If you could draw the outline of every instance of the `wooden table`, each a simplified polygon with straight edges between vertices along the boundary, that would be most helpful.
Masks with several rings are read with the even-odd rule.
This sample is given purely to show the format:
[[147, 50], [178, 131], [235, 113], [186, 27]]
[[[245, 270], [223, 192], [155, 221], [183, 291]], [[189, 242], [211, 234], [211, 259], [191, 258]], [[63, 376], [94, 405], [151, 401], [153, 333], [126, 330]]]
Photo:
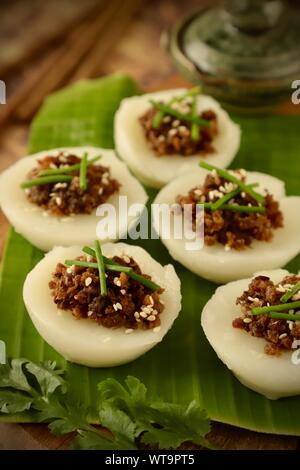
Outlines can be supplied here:
[[[151, 2], [141, 1], [137, 6], [137, 12], [131, 17], [123, 31], [118, 42], [109, 44], [105, 53], [101, 55], [101, 59], [91, 75], [96, 76], [121, 70], [131, 75], [146, 89], [151, 90], [176, 86], [186, 85], [186, 81], [177, 73], [166, 54], [160, 46], [160, 38], [162, 31], [174, 24], [182, 15], [190, 12], [202, 3], [195, 0], [187, 0], [183, 3], [179, 0], [155, 0]], [[213, 422], [212, 437], [213, 441], [225, 449], [300, 449], [300, 439], [295, 437], [280, 436], [261, 434]], [[46, 425], [36, 425], [0, 424], [0, 449], [65, 449], [70, 442], [71, 437], [57, 438], [48, 433]], [[20, 124], [10, 121], [5, 129], [0, 129], [0, 172], [19, 158], [26, 154], [26, 149], [29, 127], [28, 123]], [[4, 215], [0, 212], [0, 254], [2, 250], [8, 227]], [[280, 112], [285, 113], [299, 112], [295, 107], [288, 103], [280, 108]]]

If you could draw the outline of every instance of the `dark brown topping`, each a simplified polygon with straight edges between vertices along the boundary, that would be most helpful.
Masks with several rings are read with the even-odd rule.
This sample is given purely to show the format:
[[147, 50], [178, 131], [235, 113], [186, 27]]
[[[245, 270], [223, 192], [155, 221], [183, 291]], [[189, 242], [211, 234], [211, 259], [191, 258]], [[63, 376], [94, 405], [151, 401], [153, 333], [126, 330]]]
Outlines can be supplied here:
[[214, 148], [212, 143], [214, 138], [218, 133], [217, 116], [213, 111], [209, 110], [203, 112], [198, 116], [210, 122], [209, 127], [204, 127], [200, 129], [200, 139], [194, 141], [191, 137], [191, 123], [186, 121], [182, 121], [173, 116], [167, 115], [164, 116], [158, 128], [153, 128], [153, 120], [158, 110], [152, 107], [143, 115], [139, 119], [141, 125], [149, 145], [157, 156], [171, 155], [178, 154], [182, 156], [187, 156], [197, 154], [205, 155], [214, 152]]
[[[65, 310], [71, 310], [73, 315], [77, 318], [88, 318], [108, 328], [123, 327], [129, 330], [134, 329], [148, 329], [160, 326], [160, 315], [164, 308], [163, 304], [160, 300], [160, 295], [164, 290], [155, 292], [129, 277], [123, 272], [106, 272], [107, 296], [100, 296], [99, 273], [97, 269], [75, 266], [67, 267], [59, 262], [49, 284], [55, 302], [58, 308]], [[133, 268], [137, 274], [141, 274], [148, 279], [152, 277], [143, 274], [135, 261], [129, 257], [120, 258], [115, 256], [112, 260], [124, 266]], [[87, 261], [86, 256], [80, 256], [78, 260]], [[96, 258], [91, 260], [96, 263]]]
[[[86, 191], [81, 189], [79, 183], [79, 169], [68, 174], [74, 178], [69, 182], [45, 184], [29, 188], [25, 190], [29, 201], [39, 206], [52, 215], [57, 216], [67, 216], [73, 214], [89, 214], [97, 207], [101, 204], [105, 203], [110, 196], [118, 191], [120, 187], [120, 183], [116, 180], [111, 178], [110, 169], [101, 165], [89, 165], [87, 169], [87, 175], [88, 183]], [[62, 153], [57, 156], [48, 156], [38, 161], [38, 166], [32, 170], [27, 176], [28, 180], [37, 178], [42, 170], [59, 168], [80, 163], [81, 159], [74, 155], [65, 155]]]
[[267, 315], [252, 315], [251, 310], [256, 307], [261, 307], [281, 304], [280, 299], [284, 292], [299, 281], [300, 276], [286, 276], [280, 283], [275, 284], [267, 276], [257, 276], [250, 283], [247, 290], [238, 298], [236, 302], [241, 308], [243, 315], [235, 319], [232, 323], [233, 327], [243, 329], [253, 336], [263, 338], [267, 341], [265, 348], [266, 353], [272, 355], [278, 355], [284, 350], [292, 350], [294, 341], [300, 339], [300, 322], [271, 318]]
[[[209, 209], [205, 209], [204, 222], [204, 240], [206, 245], [213, 245], [216, 243], [224, 244], [226, 249], [231, 249], [242, 250], [251, 245], [252, 240], [271, 241], [273, 234], [273, 230], [283, 226], [283, 215], [279, 208], [278, 202], [274, 200], [272, 195], [266, 193], [265, 200], [265, 205], [266, 211], [264, 214], [256, 213], [246, 213], [220, 209], [215, 211]], [[206, 178], [203, 185], [190, 190], [188, 194], [184, 196], [180, 195], [176, 198], [176, 202], [183, 208], [186, 205], [191, 205], [193, 220], [193, 229], [196, 230], [196, 207], [198, 203], [210, 202], [214, 202], [225, 194], [234, 190], [236, 186], [216, 174], [209, 173]], [[233, 203], [245, 206], [249, 205], [256, 206], [259, 204], [251, 196], [242, 192], [229, 201], [231, 205]], [[242, 172], [239, 177], [245, 182], [245, 177]]]

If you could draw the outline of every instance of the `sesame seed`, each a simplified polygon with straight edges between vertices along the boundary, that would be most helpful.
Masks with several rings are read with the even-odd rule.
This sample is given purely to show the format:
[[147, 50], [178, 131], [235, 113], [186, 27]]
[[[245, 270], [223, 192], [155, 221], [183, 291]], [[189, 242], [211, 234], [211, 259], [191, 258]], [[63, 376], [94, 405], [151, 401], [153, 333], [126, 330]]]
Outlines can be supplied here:
[[145, 318], [147, 318], [147, 314], [145, 312], [141, 311], [140, 313], [140, 317]]
[[298, 292], [292, 296], [292, 300], [295, 301], [300, 299], [300, 292]]
[[177, 129], [173, 129], [175, 128], [171, 129], [168, 131], [168, 135], [171, 137], [175, 136], [177, 133]]
[[55, 200], [56, 203], [59, 207], [62, 203], [62, 201], [61, 197], [56, 197]]
[[118, 303], [113, 304], [113, 307], [115, 311], [120, 310], [122, 310], [122, 306], [121, 303], [117, 302]]
[[153, 313], [152, 312], [153, 308], [150, 306], [142, 306], [142, 311], [143, 311], [147, 314]]
[[57, 165], [53, 164], [55, 163], [50, 163], [49, 168], [53, 169], [57, 169]]
[[92, 282], [93, 281], [91, 277], [89, 277], [85, 279], [85, 286], [88, 287]]
[[241, 192], [241, 197], [244, 198], [246, 197], [246, 193], [245, 192]]
[[65, 188], [67, 187], [67, 183], [59, 182], [60, 183], [56, 183], [54, 186], [55, 189]]
[[136, 311], [134, 314], [135, 319], [139, 319], [140, 315], [140, 313]]
[[154, 301], [152, 296], [149, 296], [149, 298], [151, 305], [154, 305]]
[[150, 315], [149, 317], [148, 315], [147, 321], [155, 321], [156, 317], [154, 315]]
[[202, 195], [202, 190], [197, 188], [198, 189], [196, 189], [193, 191], [195, 195], [200, 196]]
[[121, 285], [120, 279], [117, 277], [115, 277], [113, 281], [116, 286], [120, 287]]
[[176, 120], [173, 121], [172, 124], [173, 127], [178, 127], [180, 125], [180, 121], [176, 119]]
[[69, 274], [73, 273], [74, 270], [72, 265], [70, 268], [69, 266], [66, 270], [67, 273]]
[[287, 338], [287, 333], [284, 333], [280, 335], [279, 338], [280, 340], [285, 338], [286, 336]]
[[88, 318], [89, 317], [93, 315], [93, 311], [88, 311], [87, 316], [88, 314]]
[[102, 195], [103, 193], [103, 187], [100, 187], [98, 191], [98, 195]]
[[133, 332], [134, 330], [130, 328], [125, 330], [125, 334], [129, 334]]
[[287, 321], [289, 328], [291, 331], [294, 327], [294, 322], [289, 320], [290, 321]]
[[159, 135], [158, 140], [160, 142], [164, 142], [166, 139], [164, 135]]
[[164, 117], [163, 120], [164, 123], [169, 123], [171, 121], [171, 117], [168, 115]]
[[158, 313], [159, 312], [155, 309], [151, 312], [153, 313], [151, 314], [156, 316]]
[[130, 257], [126, 255], [123, 255], [122, 258], [125, 262], [125, 263], [129, 264], [130, 262]]
[[108, 179], [106, 178], [102, 178], [101, 183], [104, 185], [108, 185], [109, 183]]
[[224, 249], [227, 253], [228, 252], [232, 249], [231, 248], [227, 243], [224, 247]]
[[245, 318], [244, 317], [243, 322], [247, 324], [252, 322], [252, 319], [250, 318]]
[[126, 290], [125, 289], [121, 289], [120, 291], [122, 295], [125, 295], [126, 294]]

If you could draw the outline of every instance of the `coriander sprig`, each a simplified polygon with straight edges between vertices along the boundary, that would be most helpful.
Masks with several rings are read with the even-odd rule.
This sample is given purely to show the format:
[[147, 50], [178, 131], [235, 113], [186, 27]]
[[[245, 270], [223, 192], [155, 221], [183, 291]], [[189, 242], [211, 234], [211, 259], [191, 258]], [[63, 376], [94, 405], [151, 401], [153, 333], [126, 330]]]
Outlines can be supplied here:
[[260, 204], [264, 204], [265, 202], [265, 197], [255, 191], [245, 183], [238, 178], [228, 172], [228, 171], [202, 161], [199, 163], [200, 167], [201, 167], [210, 171], [211, 171], [215, 170], [218, 175], [231, 182], [235, 184], [248, 194]]

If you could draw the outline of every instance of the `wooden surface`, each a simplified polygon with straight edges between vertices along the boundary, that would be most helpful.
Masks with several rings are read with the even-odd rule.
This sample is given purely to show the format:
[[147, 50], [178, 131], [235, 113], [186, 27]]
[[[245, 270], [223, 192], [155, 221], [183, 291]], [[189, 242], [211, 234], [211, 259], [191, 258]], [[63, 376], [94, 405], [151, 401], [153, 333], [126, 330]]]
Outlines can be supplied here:
[[[145, 89], [150, 90], [185, 85], [185, 81], [174, 69], [169, 59], [160, 45], [160, 37], [162, 32], [174, 24], [183, 14], [187, 14], [203, 3], [198, 0], [187, 0], [183, 2], [179, 0], [156, 0], [149, 2], [136, 0], [128, 3], [132, 6], [124, 8], [121, 21], [119, 14], [111, 15], [106, 24], [106, 32], [100, 35], [88, 54], [81, 58], [74, 70], [70, 67], [69, 75], [63, 75], [63, 82], [68, 83], [79, 78], [99, 76], [121, 70], [132, 75]], [[300, 438], [260, 434], [213, 422], [211, 440], [225, 449], [300, 449]], [[49, 433], [45, 425], [36, 425], [0, 424], [0, 449], [66, 449], [72, 437], [56, 438]], [[14, 111], [10, 116], [5, 127], [0, 126], [0, 172], [26, 153], [26, 149], [30, 116], [25, 116], [25, 121], [18, 119], [18, 114]], [[20, 33], [18, 56], [19, 64], [23, 56], [25, 66], [22, 70], [23, 77], [31, 75], [41, 76], [41, 67], [45, 67], [50, 55], [58, 54], [52, 43], [51, 34], [54, 34], [50, 23], [47, 31], [41, 30], [48, 34], [46, 41], [47, 47], [42, 56], [37, 56], [38, 48], [32, 46], [32, 40], [28, 28], [25, 32], [26, 41], [30, 44], [31, 49], [24, 52], [20, 45], [24, 42]], [[1, 59], [0, 63], [0, 74], [9, 71], [6, 82], [12, 91], [9, 96], [7, 106], [24, 84], [17, 80], [21, 73], [17, 69], [13, 75], [17, 61], [13, 62], [13, 56], [5, 56], [6, 63], [1, 72]], [[0, 211], [0, 255], [3, 248], [8, 225], [2, 213]], [[0, 20], [0, 39], [5, 31], [9, 31], [10, 6]], [[78, 22], [77, 16], [70, 11], [65, 20], [79, 28], [88, 18]], [[282, 114], [299, 112], [300, 109], [288, 103], [280, 107]], [[26, 102], [32, 107], [33, 93], [31, 101], [29, 95]], [[62, 84], [54, 80], [54, 89]], [[99, 8], [98, 16], [104, 15], [103, 9]], [[103, 18], [97, 18], [92, 21], [103, 22]], [[23, 7], [22, 14], [26, 16], [26, 8]], [[93, 6], [98, 0], [87, 3]], [[66, 63], [62, 59], [61, 68]], [[5, 30], [3, 26], [3, 17], [5, 21]], [[62, 29], [57, 26], [60, 35]], [[48, 2], [32, 2], [36, 4]], [[45, 88], [49, 88], [48, 80]], [[9, 43], [13, 50], [13, 43]], [[99, 0], [98, 4], [104, 4]], [[18, 4], [23, 2], [12, 2]]]

